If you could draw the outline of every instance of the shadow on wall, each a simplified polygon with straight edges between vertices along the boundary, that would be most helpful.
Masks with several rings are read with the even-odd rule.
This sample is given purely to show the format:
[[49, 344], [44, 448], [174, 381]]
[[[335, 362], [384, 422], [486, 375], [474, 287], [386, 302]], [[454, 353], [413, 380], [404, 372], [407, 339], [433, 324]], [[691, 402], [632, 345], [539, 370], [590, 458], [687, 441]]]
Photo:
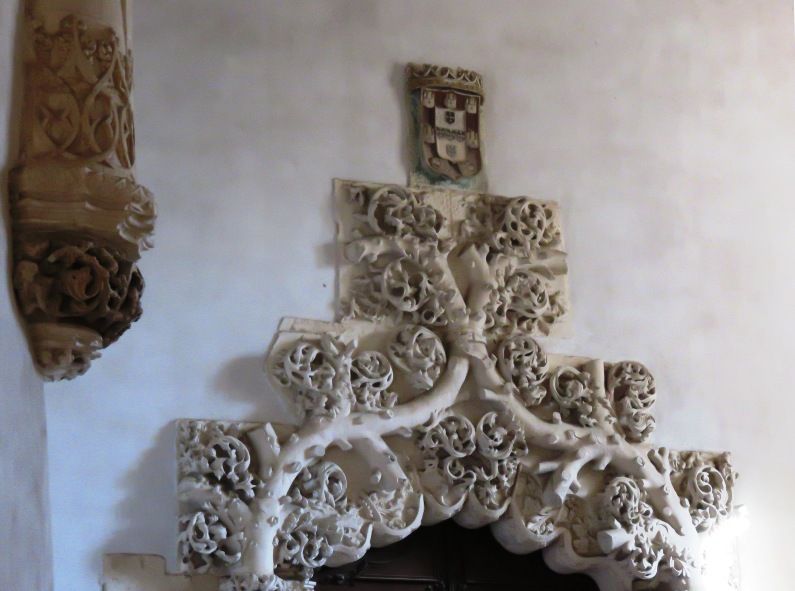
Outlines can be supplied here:
[[[265, 372], [265, 351], [234, 358], [225, 363], [214, 376], [212, 388], [235, 404], [225, 416], [205, 416], [177, 417], [160, 429], [151, 447], [144, 453], [139, 462], [126, 473], [121, 484], [126, 493], [124, 499], [115, 507], [120, 526], [92, 557], [91, 569], [99, 572], [103, 554], [112, 553], [133, 553], [162, 554], [168, 559], [168, 572], [175, 572], [177, 565], [175, 561], [178, 525], [178, 506], [176, 490], [176, 420], [182, 418], [204, 418], [218, 420], [295, 423], [296, 417], [292, 402], [271, 386]], [[410, 121], [405, 104], [405, 63], [394, 63], [390, 77], [401, 116], [401, 156], [407, 175], [410, 167], [409, 127]], [[316, 250], [316, 260], [320, 266], [334, 265], [337, 254], [336, 243], [326, 243]], [[238, 407], [241, 402], [251, 410], [240, 412]], [[154, 512], [159, 515], [159, 519], [144, 518]], [[332, 214], [335, 206], [332, 197], [331, 208]]]
[[[336, 242], [336, 237], [338, 230], [337, 221], [337, 206], [336, 201], [333, 196], [333, 189], [331, 189], [332, 196], [330, 200], [332, 202], [330, 216], [333, 226], [333, 235], [335, 239], [333, 240], [320, 245], [315, 248], [315, 260], [319, 268], [331, 267], [337, 269], [340, 262], [339, 257], [341, 256]], [[340, 290], [339, 281], [339, 273], [335, 272], [333, 280], [333, 297], [327, 306], [328, 314], [328, 318], [332, 319], [336, 318], [336, 312], [339, 307]], [[293, 316], [299, 310], [287, 312]], [[328, 285], [324, 282], [321, 286], [325, 289]], [[275, 337], [276, 331], [273, 332]], [[264, 360], [265, 354], [262, 355]]]
[[[154, 439], [154, 443], [143, 455], [138, 463], [126, 473], [121, 483], [125, 493], [124, 499], [115, 508], [120, 527], [92, 556], [91, 570], [99, 571], [103, 555], [113, 553], [162, 554], [168, 559], [168, 572], [176, 572], [177, 565], [174, 561], [178, 528], [178, 505], [176, 487], [176, 421], [180, 418], [204, 418], [217, 420], [295, 422], [295, 416], [289, 401], [270, 386], [264, 371], [264, 353], [235, 358], [225, 364], [216, 375], [214, 385], [220, 396], [227, 396], [231, 400], [245, 403], [253, 409], [245, 414], [231, 410], [227, 416], [178, 417], [161, 428]], [[157, 519], [150, 518], [153, 512], [159, 514]]]
[[[177, 530], [176, 463], [176, 422], [172, 421], [160, 429], [151, 447], [144, 453], [139, 462], [126, 473], [121, 483], [126, 492], [124, 500], [117, 504], [116, 514], [121, 527], [91, 557], [91, 570], [101, 572], [102, 556], [107, 553], [163, 553], [169, 558], [175, 555]], [[154, 513], [160, 513], [160, 519], [144, 518]], [[170, 563], [169, 567], [176, 566]]]
[[411, 168], [410, 128], [411, 122], [406, 89], [406, 63], [402, 62], [395, 62], [392, 67], [389, 81], [394, 91], [394, 95], [398, 103], [398, 110], [400, 114], [401, 128], [400, 133], [396, 135], [400, 138], [400, 157], [407, 179]]
[[[9, 106], [7, 111], [6, 124], [7, 135], [6, 142], [6, 161], [2, 163], [2, 167], [0, 175], [2, 202], [0, 213], [7, 243], [5, 252], [1, 247], [0, 252], [4, 252], [6, 275], [9, 279], [5, 283], [5, 289], [7, 297], [13, 311], [13, 316], [20, 331], [26, 332], [26, 324], [16, 303], [16, 298], [13, 286], [13, 254], [12, 223], [10, 209], [9, 177], [12, 169], [16, 166], [20, 148], [23, 93], [22, 75], [23, 71], [23, 35], [26, 25], [24, 11], [20, 8], [17, 14], [13, 45], [14, 51], [14, 57], [11, 78]], [[28, 349], [32, 358], [32, 349]]]
[[219, 420], [296, 423], [297, 419], [291, 401], [272, 387], [265, 372], [265, 353], [242, 356], [231, 360], [224, 364], [216, 375], [214, 382], [215, 389], [232, 400], [245, 403], [251, 407], [251, 411], [243, 413], [235, 412], [235, 416], [189, 417], [187, 418], [205, 418]]

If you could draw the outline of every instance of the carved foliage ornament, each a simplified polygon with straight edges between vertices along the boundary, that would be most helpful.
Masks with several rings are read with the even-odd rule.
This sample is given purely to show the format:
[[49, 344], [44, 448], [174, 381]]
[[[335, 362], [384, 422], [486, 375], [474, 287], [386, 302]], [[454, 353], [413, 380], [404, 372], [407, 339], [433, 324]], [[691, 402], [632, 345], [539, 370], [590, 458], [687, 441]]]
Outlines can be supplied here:
[[[565, 255], [557, 205], [524, 197], [514, 199], [481, 193], [463, 193], [449, 189], [430, 187], [412, 188], [337, 180], [335, 188], [341, 219], [338, 238], [343, 245], [344, 263], [339, 270], [343, 319], [360, 319], [389, 324], [413, 323], [439, 328], [455, 326], [468, 318], [467, 306], [460, 293], [477, 292], [478, 327], [490, 342], [518, 331], [534, 335], [564, 336], [569, 333], [568, 298]], [[462, 272], [469, 265], [482, 266], [477, 276]]]
[[116, 341], [141, 314], [140, 299], [145, 284], [136, 264], [142, 250], [149, 248], [155, 213], [151, 193], [135, 182], [133, 117], [131, 104], [132, 54], [111, 26], [84, 22], [68, 15], [52, 31], [36, 20], [29, 20], [25, 66], [21, 156], [10, 176], [10, 186], [14, 261], [13, 282], [20, 310], [28, 324], [36, 364], [46, 379], [72, 378], [85, 372], [101, 349]]
[[[648, 443], [648, 419], [654, 404], [654, 381], [647, 369], [636, 362], [605, 364], [600, 361], [546, 354], [531, 337], [514, 335], [496, 343], [475, 343], [461, 333], [412, 325], [385, 328], [363, 323], [332, 324], [288, 319], [283, 322], [268, 359], [268, 370], [277, 388], [296, 399], [304, 417], [299, 426], [203, 421], [181, 421], [179, 447], [181, 517], [180, 555], [185, 572], [223, 575], [227, 589], [279, 589], [310, 579], [315, 568], [345, 564], [361, 558], [369, 547], [396, 542], [418, 527], [451, 518], [468, 528], [491, 524], [496, 538], [508, 549], [522, 554], [544, 548], [548, 562], [562, 572], [582, 571], [594, 577], [604, 589], [635, 589], [643, 581], [673, 589], [695, 589], [704, 568], [702, 539], [718, 528], [731, 510], [734, 474], [726, 454], [678, 453]], [[622, 402], [633, 395], [644, 402], [637, 405]]]
[[655, 378], [638, 362], [611, 362], [546, 353], [535, 337], [566, 335], [569, 325], [565, 254], [557, 204], [525, 197], [511, 198], [453, 188], [483, 188], [480, 114], [483, 101], [482, 79], [474, 72], [453, 68], [409, 65], [408, 84], [417, 142], [413, 187], [336, 180], [339, 256], [339, 324], [284, 318], [266, 359], [267, 371], [276, 389], [295, 402], [296, 425], [188, 420], [179, 423], [180, 559], [184, 572], [219, 576], [222, 591], [311, 589], [314, 569], [357, 561], [371, 548], [397, 542], [419, 527], [451, 518], [467, 528], [490, 526], [498, 542], [515, 554], [543, 550], [546, 562], [558, 572], [586, 572], [606, 591], [657, 590], [710, 590], [709, 541], [720, 535], [730, 516], [735, 475], [727, 454], [670, 451], [649, 442], [654, 426]]
[[[650, 444], [657, 387], [649, 370], [638, 362], [611, 363], [547, 353], [533, 337], [559, 333], [566, 323], [565, 260], [556, 204], [524, 198], [515, 199], [429, 187], [416, 188], [336, 181], [340, 218], [340, 324], [285, 318], [266, 359], [273, 386], [296, 402], [298, 426], [182, 420], [179, 427], [180, 557], [184, 572], [220, 575], [224, 591], [309, 588], [315, 568], [341, 565], [360, 559], [370, 547], [397, 542], [419, 527], [451, 518], [468, 528], [490, 525], [501, 545], [518, 554], [544, 549], [546, 561], [559, 572], [587, 572], [606, 591], [641, 589], [704, 589], [706, 540], [719, 531], [731, 511], [734, 476], [727, 454], [676, 452]], [[527, 287], [531, 277], [541, 288]]]

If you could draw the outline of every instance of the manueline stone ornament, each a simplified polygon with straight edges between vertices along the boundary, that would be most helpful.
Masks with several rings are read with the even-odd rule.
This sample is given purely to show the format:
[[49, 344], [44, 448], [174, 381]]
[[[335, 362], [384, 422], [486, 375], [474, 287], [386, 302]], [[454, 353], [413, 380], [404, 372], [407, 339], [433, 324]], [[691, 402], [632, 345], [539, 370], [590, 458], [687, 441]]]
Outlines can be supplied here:
[[[504, 548], [519, 555], [541, 550], [549, 567], [561, 573], [582, 572], [592, 577], [603, 591], [664, 590], [715, 590], [709, 559], [710, 540], [722, 535], [733, 511], [734, 472], [728, 454], [672, 450], [652, 442], [657, 387], [652, 373], [642, 363], [560, 355], [546, 350], [542, 339], [571, 333], [565, 246], [558, 204], [529, 196], [507, 197], [457, 188], [456, 183], [484, 183], [481, 128], [466, 122], [465, 130], [478, 133], [476, 142], [440, 136], [436, 110], [463, 110], [468, 118], [482, 106], [482, 80], [474, 71], [414, 64], [407, 68], [408, 90], [418, 124], [419, 168], [412, 170], [410, 187], [340, 179], [334, 182], [338, 216], [339, 290], [337, 322], [283, 318], [264, 363], [274, 389], [294, 402], [296, 424], [185, 419], [178, 424], [179, 557], [184, 575], [216, 576], [221, 591], [311, 590], [314, 570], [357, 561], [371, 548], [395, 543], [422, 526], [450, 519], [467, 528], [488, 526]], [[433, 158], [445, 158], [445, 144], [466, 148], [466, 159], [433, 165]], [[730, 585], [733, 573], [719, 573]], [[452, 127], [462, 126], [454, 113]]]
[[116, 341], [142, 314], [141, 303], [144, 281], [136, 263], [142, 251], [150, 247], [155, 215], [152, 194], [134, 180], [135, 150], [132, 103], [132, 57], [129, 38], [119, 34], [120, 25], [71, 15], [55, 19], [41, 6], [35, 15], [29, 3], [24, 66], [24, 104], [21, 122], [21, 147], [19, 161], [9, 174], [13, 251], [13, 284], [20, 312], [26, 323], [36, 366], [47, 380], [71, 379], [85, 372], [101, 350]]

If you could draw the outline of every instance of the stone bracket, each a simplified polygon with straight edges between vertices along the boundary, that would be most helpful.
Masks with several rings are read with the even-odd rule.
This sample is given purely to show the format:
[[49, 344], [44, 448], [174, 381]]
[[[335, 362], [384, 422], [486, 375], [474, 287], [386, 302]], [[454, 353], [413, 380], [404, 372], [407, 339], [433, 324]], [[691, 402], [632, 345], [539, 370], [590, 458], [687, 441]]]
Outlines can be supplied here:
[[9, 176], [10, 205], [13, 248], [13, 283], [20, 311], [26, 322], [36, 365], [47, 380], [70, 379], [85, 372], [103, 348], [117, 340], [141, 314], [140, 298], [145, 284], [136, 263], [142, 251], [150, 247], [155, 215], [152, 193], [135, 182], [132, 92], [132, 57], [123, 23], [65, 15], [54, 20], [43, 3], [36, 11], [29, 9], [24, 64], [24, 110], [22, 114], [20, 159]]

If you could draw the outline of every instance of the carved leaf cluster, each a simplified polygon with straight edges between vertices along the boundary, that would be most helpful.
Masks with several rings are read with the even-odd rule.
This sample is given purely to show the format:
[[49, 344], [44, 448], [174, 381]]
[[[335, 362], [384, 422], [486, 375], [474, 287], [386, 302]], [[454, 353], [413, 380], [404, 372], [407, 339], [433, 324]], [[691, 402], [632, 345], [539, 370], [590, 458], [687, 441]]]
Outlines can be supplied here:
[[392, 534], [396, 540], [401, 538], [401, 532], [412, 529], [417, 520], [421, 515], [421, 498], [406, 478], [394, 490], [373, 491], [361, 499], [362, 514], [365, 519], [373, 523], [376, 529], [382, 530], [375, 535]]
[[15, 250], [17, 259], [14, 271], [14, 285], [22, 312], [31, 322], [50, 322], [65, 321], [92, 329], [101, 335], [105, 347], [117, 340], [142, 314], [140, 301], [144, 286], [144, 281], [136, 265], [112, 250], [88, 240], [73, 241], [32, 237], [18, 242]]
[[552, 325], [566, 313], [566, 308], [560, 291], [553, 291], [550, 283], [544, 276], [544, 270], [525, 266], [515, 266], [510, 264], [506, 266], [498, 266], [496, 270], [496, 289], [492, 291], [491, 296], [485, 308], [486, 320], [485, 329], [491, 338], [497, 338], [518, 333], [525, 333], [546, 335], [550, 333]]
[[733, 507], [732, 491], [736, 476], [727, 453], [716, 456], [699, 452], [679, 452], [672, 457], [673, 479], [677, 490], [689, 512], [698, 531], [707, 532], [722, 519], [728, 516]]
[[431, 388], [440, 375], [446, 363], [446, 353], [439, 337], [425, 327], [409, 325], [401, 328], [388, 348], [387, 354], [377, 351], [357, 351], [356, 340], [347, 343], [325, 334], [317, 341], [300, 340], [277, 360], [272, 372], [282, 384], [293, 392], [301, 408], [311, 416], [347, 416], [352, 411], [375, 412], [388, 411], [397, 403], [397, 394], [390, 390], [394, 379], [393, 363], [401, 371], [414, 389], [421, 392]]
[[335, 464], [325, 461], [319, 461], [305, 468], [295, 481], [289, 492], [291, 508], [284, 520], [277, 538], [276, 557], [279, 564], [299, 566], [311, 573], [313, 569], [324, 566], [334, 553], [351, 549], [353, 554], [369, 540], [371, 525], [364, 520], [358, 507], [347, 500], [347, 480], [344, 472]]
[[486, 196], [482, 199], [470, 201], [467, 207], [467, 215], [461, 230], [463, 239], [474, 244], [487, 246], [489, 260], [501, 255], [530, 259], [541, 248], [561, 248], [561, 233], [559, 224], [550, 205], [524, 197], [510, 199], [496, 196]]
[[604, 553], [616, 551], [615, 558], [624, 563], [635, 578], [643, 580], [653, 579], [661, 571], [669, 577], [680, 578], [697, 567], [684, 548], [671, 543], [671, 526], [656, 517], [653, 508], [646, 500], [646, 492], [634, 479], [624, 476], [619, 476], [612, 479], [607, 485], [599, 500], [599, 511], [605, 528], [600, 535], [599, 542]]
[[592, 427], [597, 423], [594, 414], [596, 406], [594, 388], [592, 384], [592, 378], [590, 374], [575, 368], [566, 366], [562, 366], [555, 369], [550, 376], [550, 389], [553, 400], [557, 403], [562, 412], [563, 418], [571, 418], [584, 427]]
[[440, 234], [446, 221], [443, 215], [427, 202], [423, 193], [395, 185], [388, 185], [372, 190], [362, 185], [353, 185], [350, 190], [350, 200], [357, 207], [356, 219], [360, 221], [359, 232], [363, 235], [386, 236], [396, 238], [412, 238], [419, 242], [439, 245], [441, 241]]
[[389, 345], [389, 357], [395, 365], [407, 374], [409, 385], [415, 390], [421, 392], [429, 390], [440, 377], [447, 363], [447, 354], [439, 337], [432, 331], [421, 326], [409, 325], [400, 328], [393, 343]]
[[[519, 458], [527, 454], [527, 448], [522, 429], [500, 417], [495, 411], [483, 415], [476, 426], [464, 415], [451, 415], [443, 418], [433, 425], [419, 429], [417, 436], [418, 446], [423, 453], [424, 463], [421, 472], [422, 481], [429, 490], [442, 493], [437, 500], [444, 506], [455, 506], [472, 490], [479, 503], [488, 510], [503, 510], [510, 495], [516, 477]], [[437, 485], [439, 480], [446, 484], [443, 488]]]
[[252, 458], [239, 427], [233, 424], [198, 421], [184, 421], [179, 424], [178, 457], [180, 498], [186, 511], [180, 516], [179, 556], [184, 570], [197, 573], [218, 572], [241, 561], [247, 542], [245, 531], [252, 516], [251, 503], [262, 481], [252, 471]]
[[445, 326], [451, 321], [448, 310], [455, 296], [455, 291], [446, 286], [444, 271], [436, 263], [437, 254], [412, 244], [396, 252], [379, 256], [376, 260], [367, 263], [365, 272], [355, 279], [352, 286], [352, 297], [349, 304], [349, 317], [371, 320], [390, 320], [396, 324], [421, 324], [432, 327]]
[[619, 417], [619, 423], [627, 439], [638, 442], [647, 440], [655, 428], [655, 421], [651, 411], [656, 400], [656, 391], [654, 379], [646, 367], [637, 362], [626, 361], [612, 365], [607, 373], [606, 388]]

